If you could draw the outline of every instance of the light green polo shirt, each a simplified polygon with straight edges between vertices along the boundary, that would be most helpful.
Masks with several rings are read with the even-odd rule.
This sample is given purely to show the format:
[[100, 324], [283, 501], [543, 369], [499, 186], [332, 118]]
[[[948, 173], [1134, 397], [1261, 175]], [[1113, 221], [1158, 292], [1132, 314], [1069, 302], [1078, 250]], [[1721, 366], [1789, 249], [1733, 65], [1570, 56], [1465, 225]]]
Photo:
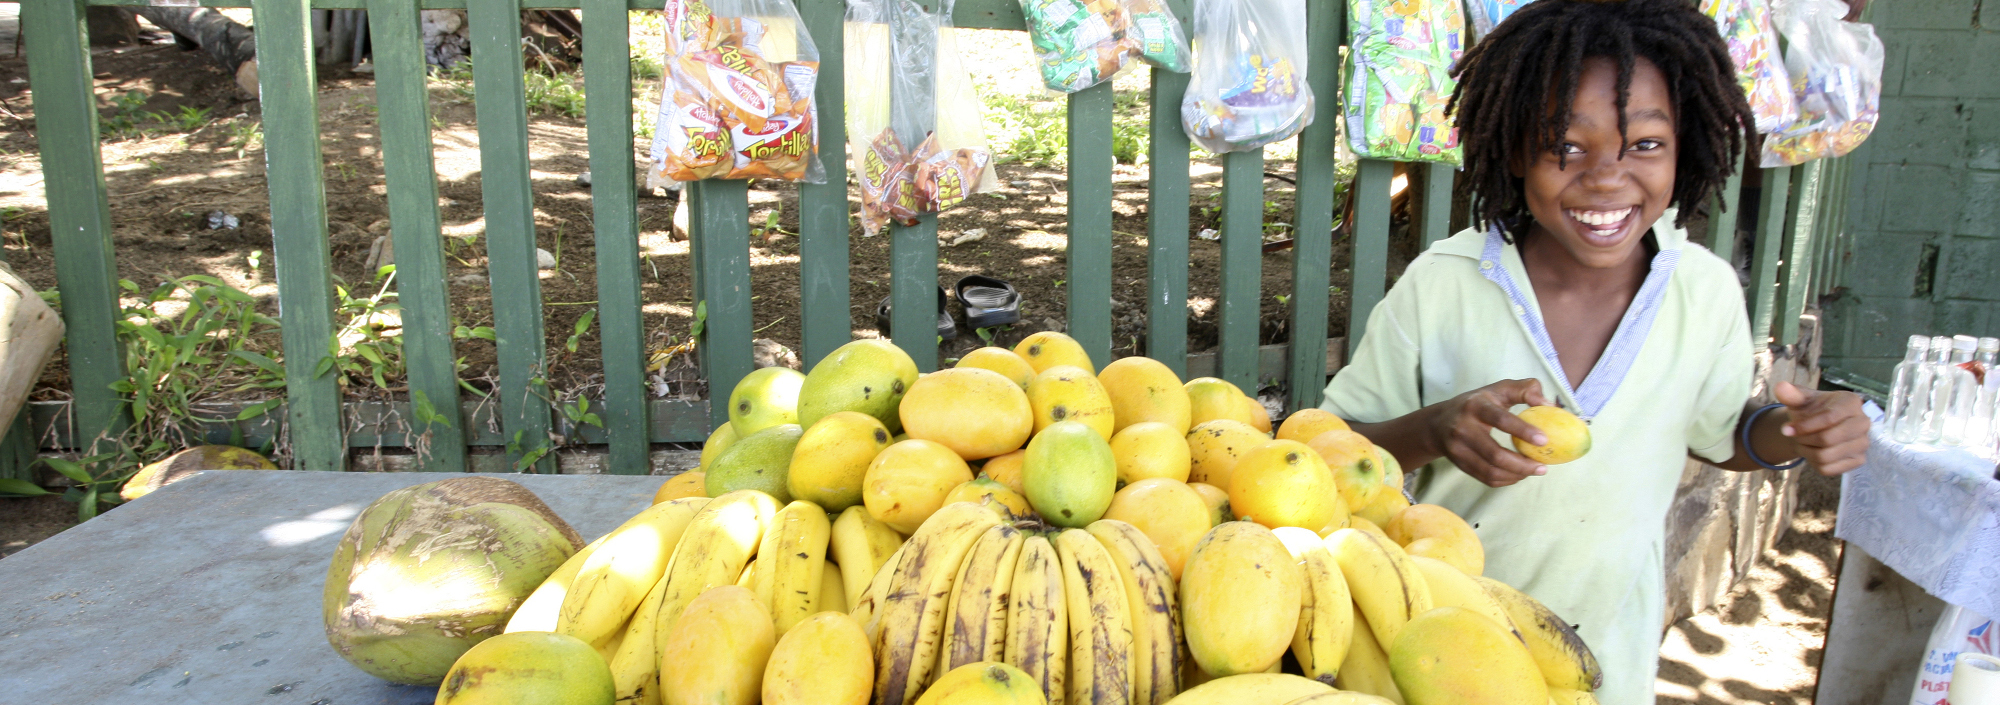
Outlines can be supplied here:
[[1592, 449], [1585, 457], [1505, 488], [1490, 488], [1441, 458], [1412, 474], [1417, 501], [1447, 507], [1472, 523], [1486, 547], [1486, 574], [1524, 590], [1576, 625], [1606, 673], [1598, 699], [1607, 705], [1652, 704], [1663, 613], [1663, 550], [1666, 516], [1689, 453], [1720, 463], [1734, 453], [1733, 433], [1751, 388], [1754, 362], [1744, 301], [1733, 267], [1673, 228], [1670, 210], [1650, 233], [1658, 245], [1648, 277], [1604, 354], [1580, 387], [1571, 389], [1540, 322], [1540, 309], [1516, 248], [1487, 232], [1468, 230], [1435, 244], [1414, 262], [1372, 313], [1354, 359], [1329, 383], [1323, 408], [1352, 421], [1371, 423], [1396, 418], [1503, 379], [1539, 379], [1546, 397], [1585, 418], [1591, 426]]

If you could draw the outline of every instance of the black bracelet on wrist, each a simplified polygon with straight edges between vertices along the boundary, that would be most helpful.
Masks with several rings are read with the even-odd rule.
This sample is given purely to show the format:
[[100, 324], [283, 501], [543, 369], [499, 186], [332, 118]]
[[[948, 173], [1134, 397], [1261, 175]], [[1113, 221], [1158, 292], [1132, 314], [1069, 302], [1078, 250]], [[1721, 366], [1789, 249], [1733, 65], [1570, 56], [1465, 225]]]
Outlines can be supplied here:
[[1797, 467], [1803, 463], [1805, 459], [1801, 456], [1780, 465], [1773, 465], [1758, 456], [1751, 442], [1751, 432], [1757, 419], [1766, 412], [1785, 406], [1782, 404], [1772, 403], [1755, 410], [1741, 426], [1740, 439], [1747, 457], [1759, 466], [1768, 470], [1783, 471]]

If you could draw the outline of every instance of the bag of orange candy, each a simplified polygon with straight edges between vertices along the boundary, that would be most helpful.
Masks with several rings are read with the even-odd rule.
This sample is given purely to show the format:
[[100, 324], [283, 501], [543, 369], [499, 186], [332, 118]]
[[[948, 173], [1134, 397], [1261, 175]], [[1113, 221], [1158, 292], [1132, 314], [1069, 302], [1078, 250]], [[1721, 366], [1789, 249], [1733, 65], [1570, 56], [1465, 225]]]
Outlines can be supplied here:
[[817, 114], [813, 96], [818, 68], [818, 53], [793, 4], [779, 0], [667, 0], [664, 12], [668, 31], [665, 42], [667, 74], [657, 118], [647, 181], [649, 187], [664, 186], [667, 181], [770, 178], [821, 183], [825, 177], [817, 156]]

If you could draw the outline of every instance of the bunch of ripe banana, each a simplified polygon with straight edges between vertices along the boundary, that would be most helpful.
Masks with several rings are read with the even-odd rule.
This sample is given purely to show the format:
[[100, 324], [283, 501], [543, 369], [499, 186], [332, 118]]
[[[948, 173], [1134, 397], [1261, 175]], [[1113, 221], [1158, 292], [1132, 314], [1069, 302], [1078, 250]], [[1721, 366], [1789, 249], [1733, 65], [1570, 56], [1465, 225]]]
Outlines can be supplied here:
[[1008, 522], [985, 505], [966, 502], [947, 505], [921, 525], [861, 595], [853, 612], [873, 642], [877, 666], [873, 704], [906, 705], [949, 695], [942, 690], [964, 687], [940, 676], [969, 665], [998, 662], [1014, 668], [1033, 685], [1034, 698], [1017, 702], [1154, 704], [1167, 702], [1179, 692], [1183, 662], [1181, 627], [1173, 579], [1154, 544], [1129, 523], [1102, 519], [1083, 528], [1053, 530], [1032, 522]]

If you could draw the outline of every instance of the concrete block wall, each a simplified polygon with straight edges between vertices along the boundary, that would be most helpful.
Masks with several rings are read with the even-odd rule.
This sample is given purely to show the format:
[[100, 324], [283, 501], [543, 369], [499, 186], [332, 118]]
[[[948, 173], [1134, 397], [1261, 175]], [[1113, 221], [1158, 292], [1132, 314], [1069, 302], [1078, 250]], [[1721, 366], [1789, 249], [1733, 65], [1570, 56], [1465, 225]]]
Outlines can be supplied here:
[[1834, 295], [1822, 302], [1828, 320], [1823, 363], [1886, 381], [1910, 334], [1959, 334], [2000, 336], [2000, 0], [1927, 0], [1871, 3], [1871, 19], [1886, 48], [1881, 120], [1871, 138], [1851, 156], [1853, 172], [1848, 207], [1847, 267]]

